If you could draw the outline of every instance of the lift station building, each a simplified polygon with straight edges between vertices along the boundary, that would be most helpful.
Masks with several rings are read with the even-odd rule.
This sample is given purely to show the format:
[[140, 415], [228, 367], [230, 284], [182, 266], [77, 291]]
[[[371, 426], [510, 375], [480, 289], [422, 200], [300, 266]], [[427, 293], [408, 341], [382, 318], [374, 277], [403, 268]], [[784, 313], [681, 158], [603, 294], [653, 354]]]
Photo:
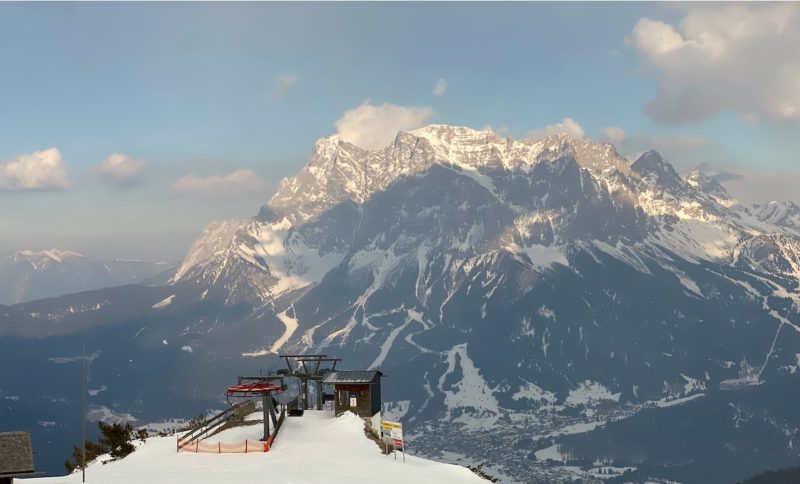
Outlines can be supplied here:
[[324, 376], [322, 384], [333, 386], [334, 394], [334, 408], [336, 417], [347, 411], [351, 411], [362, 417], [368, 418], [373, 416], [381, 411], [381, 383], [382, 371], [333, 371]]

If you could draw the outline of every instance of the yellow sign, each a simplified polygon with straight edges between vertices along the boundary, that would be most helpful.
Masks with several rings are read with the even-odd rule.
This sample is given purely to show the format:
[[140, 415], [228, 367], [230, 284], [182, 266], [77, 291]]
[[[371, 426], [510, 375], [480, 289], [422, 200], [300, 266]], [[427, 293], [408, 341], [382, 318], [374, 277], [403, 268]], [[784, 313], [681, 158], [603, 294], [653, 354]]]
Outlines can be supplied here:
[[402, 430], [402, 424], [400, 423], [388, 421], [383, 420], [382, 423], [383, 429], [387, 431], [388, 432], [394, 429], [398, 429]]
[[396, 447], [403, 447], [403, 438], [402, 423], [387, 421], [383, 420], [382, 425], [383, 433], [392, 438]]

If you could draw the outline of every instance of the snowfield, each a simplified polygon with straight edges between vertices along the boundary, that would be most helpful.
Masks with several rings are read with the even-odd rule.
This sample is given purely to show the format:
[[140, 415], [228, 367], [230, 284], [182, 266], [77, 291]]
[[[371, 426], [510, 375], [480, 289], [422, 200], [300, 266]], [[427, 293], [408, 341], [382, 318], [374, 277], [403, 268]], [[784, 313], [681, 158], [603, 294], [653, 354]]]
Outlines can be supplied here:
[[[362, 419], [349, 413], [334, 419], [328, 411], [306, 411], [304, 417], [287, 417], [283, 426], [271, 450], [267, 453], [229, 454], [196, 454], [176, 451], [176, 437], [155, 437], [137, 445], [137, 450], [122, 460], [105, 464], [93, 463], [86, 469], [86, 483], [123, 484], [145, 482], [149, 484], [186, 482], [199, 483], [245, 483], [262, 482], [295, 484], [318, 483], [459, 483], [488, 483], [464, 467], [436, 462], [407, 455], [405, 464], [400, 454], [397, 459], [381, 454], [377, 445], [365, 437]], [[232, 442], [261, 438], [262, 425], [254, 425], [226, 430], [213, 437], [213, 441]], [[82, 475], [78, 472], [69, 476], [31, 479], [34, 484], [80, 483]]]

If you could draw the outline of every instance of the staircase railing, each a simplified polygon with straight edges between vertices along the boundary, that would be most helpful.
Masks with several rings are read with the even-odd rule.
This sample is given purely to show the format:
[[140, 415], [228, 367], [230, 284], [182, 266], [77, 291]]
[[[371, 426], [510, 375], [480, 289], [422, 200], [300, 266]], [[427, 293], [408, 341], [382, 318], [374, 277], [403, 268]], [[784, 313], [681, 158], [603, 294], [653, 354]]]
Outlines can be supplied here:
[[194, 441], [205, 437], [208, 433], [219, 425], [227, 421], [234, 412], [242, 406], [248, 403], [248, 401], [242, 401], [220, 412], [207, 420], [204, 426], [193, 429], [182, 435], [178, 436], [177, 441], [177, 449], [179, 452], [181, 448], [186, 446]]

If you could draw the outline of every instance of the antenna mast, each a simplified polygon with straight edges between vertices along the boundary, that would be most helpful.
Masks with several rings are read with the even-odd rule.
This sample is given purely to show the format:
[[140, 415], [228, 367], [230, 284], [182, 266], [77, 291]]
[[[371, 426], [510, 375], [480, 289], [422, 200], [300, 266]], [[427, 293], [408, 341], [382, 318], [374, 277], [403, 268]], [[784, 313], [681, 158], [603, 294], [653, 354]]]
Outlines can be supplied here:
[[85, 343], [82, 348], [82, 356], [81, 360], [82, 362], [82, 467], [82, 482], [85, 482], [86, 454], [86, 381], [86, 364]]

